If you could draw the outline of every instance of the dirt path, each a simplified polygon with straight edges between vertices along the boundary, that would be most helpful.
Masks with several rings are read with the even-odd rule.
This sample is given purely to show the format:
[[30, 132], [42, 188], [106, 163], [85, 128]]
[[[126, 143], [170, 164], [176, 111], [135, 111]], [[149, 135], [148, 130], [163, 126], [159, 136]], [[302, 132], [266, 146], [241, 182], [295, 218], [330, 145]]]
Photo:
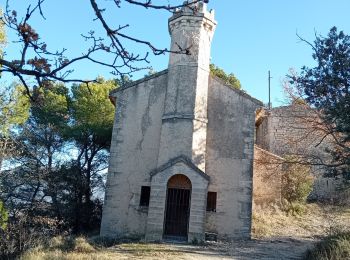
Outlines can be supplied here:
[[110, 252], [114, 254], [115, 259], [144, 259], [148, 260], [153, 259], [178, 260], [176, 259], [197, 260], [241, 259], [243, 260], [250, 259], [301, 259], [306, 250], [312, 246], [313, 242], [312, 240], [299, 240], [284, 238], [281, 239], [238, 241], [227, 243], [210, 243], [204, 246], [199, 246], [176, 244], [122, 244], [110, 249]]
[[76, 245], [74, 249], [67, 252], [67, 246], [65, 241], [62, 237], [54, 243], [55, 247], [44, 249], [40, 248], [27, 253], [24, 259], [28, 260], [49, 259], [82, 260], [102, 260], [119, 259], [124, 260], [128, 259], [145, 260], [222, 260], [232, 259], [247, 260], [253, 259], [262, 260], [275, 260], [302, 259], [307, 249], [312, 248], [313, 244], [317, 241], [328, 235], [336, 233], [340, 231], [350, 230], [350, 207], [321, 206], [314, 204], [309, 204], [304, 215], [298, 216], [291, 216], [277, 210], [269, 211], [262, 210], [254, 212], [253, 219], [253, 234], [255, 239], [243, 241], [221, 242], [216, 243], [214, 242], [199, 246], [184, 244], [158, 243], [126, 243], [110, 245], [107, 247], [100, 244], [83, 238], [75, 240]]

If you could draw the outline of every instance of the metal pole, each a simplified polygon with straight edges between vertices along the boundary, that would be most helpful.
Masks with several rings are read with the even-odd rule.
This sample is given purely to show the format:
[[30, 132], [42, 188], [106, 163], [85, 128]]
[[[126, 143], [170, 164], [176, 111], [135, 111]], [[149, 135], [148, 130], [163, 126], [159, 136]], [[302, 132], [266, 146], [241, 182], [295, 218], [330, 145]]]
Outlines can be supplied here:
[[268, 72], [268, 99], [269, 99], [268, 104], [268, 108], [270, 111], [271, 107], [271, 89], [270, 84], [271, 86], [271, 82], [270, 69]]

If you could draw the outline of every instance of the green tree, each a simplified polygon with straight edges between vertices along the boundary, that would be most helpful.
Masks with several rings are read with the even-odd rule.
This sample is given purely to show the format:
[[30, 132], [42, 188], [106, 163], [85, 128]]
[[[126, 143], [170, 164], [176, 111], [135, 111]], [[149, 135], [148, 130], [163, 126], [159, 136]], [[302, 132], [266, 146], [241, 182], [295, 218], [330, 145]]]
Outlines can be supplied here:
[[[61, 134], [62, 129], [68, 124], [68, 90], [62, 85], [47, 83], [48, 85], [44, 88], [34, 90], [32, 94], [36, 101], [30, 103], [30, 114], [28, 119], [22, 126], [17, 128], [16, 134], [12, 136], [18, 146], [19, 152], [9, 159], [12, 164], [17, 166], [13, 169], [4, 171], [0, 177], [0, 198], [8, 205], [12, 205], [8, 208], [13, 216], [17, 213], [25, 211], [32, 217], [41, 216], [46, 214], [60, 217], [61, 208], [58, 199], [58, 188], [53, 180], [57, 179], [57, 168], [63, 158], [63, 150], [65, 144]], [[27, 98], [26, 94], [22, 93], [23, 97]]]
[[[12, 84], [11, 86], [4, 88], [0, 87], [0, 171], [4, 157], [9, 156], [10, 152], [13, 148], [13, 143], [10, 137], [10, 130], [17, 125], [23, 123], [28, 118], [28, 114], [29, 104], [27, 98], [23, 97], [21, 94], [24, 88], [18, 85]], [[0, 18], [0, 60], [3, 56], [3, 49], [6, 42], [6, 37], [4, 23]], [[0, 16], [2, 16], [2, 11], [0, 8]], [[1, 77], [1, 71], [0, 73], [0, 79]], [[0, 67], [1, 70], [1, 64]]]
[[110, 90], [117, 88], [116, 81], [112, 80], [106, 80], [99, 78], [97, 83], [87, 86], [83, 84], [72, 86], [72, 95], [70, 107], [70, 114], [71, 122], [67, 136], [69, 140], [73, 142], [78, 154], [74, 162], [69, 170], [73, 171], [77, 179], [71, 183], [80, 184], [79, 191], [76, 197], [76, 202], [77, 206], [75, 215], [76, 219], [74, 226], [76, 233], [91, 226], [91, 216], [94, 206], [92, 199], [93, 192], [102, 187], [102, 175], [101, 171], [107, 167], [108, 154], [110, 145], [114, 118], [114, 108], [108, 97]]
[[107, 166], [114, 116], [114, 108], [108, 97], [110, 90], [117, 87], [116, 81], [99, 79], [97, 83], [88, 86], [84, 84], [72, 86], [71, 93], [65, 85], [46, 82], [45, 88], [37, 88], [30, 94], [36, 102], [31, 102], [29, 119], [17, 131], [16, 141], [21, 144], [20, 151], [12, 160], [16, 168], [4, 172], [0, 177], [0, 197], [9, 207], [12, 216], [18, 213], [24, 214], [33, 220], [42, 217], [59, 219], [66, 228], [73, 228], [74, 232], [81, 232], [97, 226], [100, 217], [101, 203], [93, 198], [96, 193], [103, 191], [103, 171]]
[[23, 95], [24, 87], [17, 85], [18, 86], [12, 85], [0, 91], [0, 169], [1, 171], [2, 161], [11, 156], [16, 149], [16, 145], [13, 140], [11, 131], [12, 131], [17, 127], [21, 125], [28, 119], [29, 115], [29, 106], [30, 106], [28, 97]]
[[[3, 21], [1, 19], [0, 21], [0, 58], [3, 58], [3, 48], [6, 42], [5, 25]], [[1, 8], [0, 11], [0, 17], [3, 16], [3, 13]], [[0, 67], [1, 69], [1, 65], [0, 63]], [[1, 73], [0, 75], [1, 77]]]
[[227, 84], [236, 89], [241, 89], [241, 84], [239, 80], [237, 79], [233, 73], [228, 74], [222, 69], [218, 67], [213, 64], [210, 64], [210, 73], [215, 76], [219, 78], [225, 82], [225, 84]]
[[329, 148], [329, 152], [333, 155], [333, 162], [329, 165], [334, 171], [346, 173], [349, 178], [350, 162], [350, 81], [350, 36], [345, 34], [343, 31], [338, 32], [337, 28], [333, 26], [330, 30], [327, 37], [317, 36], [313, 44], [301, 38], [302, 40], [310, 45], [313, 51], [312, 57], [316, 62], [316, 66], [312, 68], [302, 67], [300, 75], [290, 75], [291, 83], [298, 91], [306, 102], [312, 107], [320, 111], [322, 119], [326, 125], [325, 135], [323, 139], [330, 136], [334, 141], [334, 146]]
[[25, 90], [22, 86], [18, 85], [13, 85], [0, 91], [0, 136], [5, 137], [9, 136], [11, 129], [16, 126], [24, 123], [28, 119], [29, 115], [29, 111], [30, 103], [28, 97], [24, 96], [23, 94]]

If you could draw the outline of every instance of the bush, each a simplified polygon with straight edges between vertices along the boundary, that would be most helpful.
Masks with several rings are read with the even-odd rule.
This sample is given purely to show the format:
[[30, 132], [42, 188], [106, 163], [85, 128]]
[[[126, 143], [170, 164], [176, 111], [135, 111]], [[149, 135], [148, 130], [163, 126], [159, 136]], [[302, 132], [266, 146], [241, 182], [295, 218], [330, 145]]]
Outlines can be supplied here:
[[2, 201], [0, 199], [0, 231], [1, 229], [4, 230], [6, 228], [8, 219], [8, 213], [4, 206]]
[[241, 89], [241, 84], [239, 80], [237, 79], [233, 73], [228, 74], [222, 69], [218, 67], [213, 64], [210, 64], [210, 71], [211, 75], [213, 75], [219, 78], [225, 82], [225, 84], [227, 84], [236, 89]]
[[0, 230], [0, 259], [14, 259], [25, 251], [43, 244], [45, 239], [56, 234], [60, 231], [58, 227], [60, 223], [57, 221], [50, 219], [38, 217], [30, 218], [26, 216], [22, 216], [15, 219], [10, 220], [5, 230]]
[[342, 233], [328, 237], [324, 240], [320, 242], [312, 249], [307, 252], [304, 259], [309, 260], [331, 260], [350, 259], [350, 232], [346, 233]]
[[96, 249], [83, 237], [79, 237], [75, 239], [74, 244], [74, 250], [75, 252], [84, 253], [91, 253], [96, 251]]
[[[312, 190], [313, 184], [313, 178], [310, 172], [310, 167], [308, 166], [292, 163], [287, 167], [282, 177], [282, 198], [291, 203], [299, 203], [304, 204], [308, 196]], [[288, 158], [287, 161], [288, 163]]]
[[290, 202], [286, 200], [283, 200], [282, 203], [282, 210], [287, 213], [287, 215], [297, 216], [298, 215], [300, 216], [304, 214], [306, 211], [305, 203], [294, 202]]
[[71, 236], [57, 236], [43, 242], [35, 247], [28, 250], [21, 255], [20, 259], [24, 260], [55, 259], [114, 259], [110, 257], [107, 257], [104, 251], [99, 249], [93, 242], [86, 238], [82, 236], [77, 237]]

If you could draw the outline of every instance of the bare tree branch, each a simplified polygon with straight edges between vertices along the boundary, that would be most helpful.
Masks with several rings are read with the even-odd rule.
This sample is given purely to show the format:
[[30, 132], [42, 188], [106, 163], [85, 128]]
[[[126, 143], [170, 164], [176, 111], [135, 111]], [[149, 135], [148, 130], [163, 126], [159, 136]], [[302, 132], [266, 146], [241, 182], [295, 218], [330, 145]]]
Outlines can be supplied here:
[[[106, 31], [107, 38], [96, 37], [94, 32], [90, 31], [87, 35], [82, 35], [82, 39], [89, 43], [90, 47], [81, 54], [72, 58], [67, 58], [65, 47], [60, 51], [51, 51], [45, 42], [31, 25], [31, 19], [36, 12], [45, 20], [43, 9], [43, 4], [47, 0], [37, 0], [35, 5], [28, 5], [25, 14], [22, 18], [18, 17], [17, 11], [10, 8], [10, 2], [15, 0], [7, 0], [5, 11], [1, 20], [7, 28], [17, 33], [18, 39], [15, 43], [20, 44], [21, 48], [18, 59], [8, 60], [6, 54], [0, 57], [0, 73], [10, 73], [19, 79], [26, 89], [29, 96], [32, 86], [42, 87], [44, 82], [49, 81], [58, 81], [66, 83], [75, 82], [88, 84], [96, 81], [92, 79], [85, 80], [71, 77], [75, 64], [81, 61], [86, 61], [106, 67], [111, 69], [112, 74], [118, 76], [129, 75], [132, 73], [149, 67], [142, 64], [149, 64], [149, 53], [147, 52], [143, 55], [139, 54], [135, 54], [126, 49], [125, 41], [133, 42], [145, 46], [155, 55], [161, 55], [169, 52], [190, 55], [189, 47], [183, 47], [179, 46], [179, 51], [171, 51], [166, 48], [158, 48], [149, 41], [123, 33], [123, 30], [129, 27], [129, 24], [124, 25], [120, 25], [114, 28], [108, 24], [108, 22], [104, 16], [104, 9], [100, 7], [96, 0], [90, 0], [90, 4], [95, 15], [95, 20], [99, 20], [105, 33]], [[125, 0], [128, 4], [153, 9], [175, 12], [180, 8], [187, 7], [194, 12], [197, 11], [199, 2], [209, 2], [205, 0], [198, 0], [186, 1], [180, 5], [158, 5], [154, 4], [149, 0], [143, 1]], [[110, 58], [111, 62], [98, 58], [103, 54], [108, 54]], [[114, 0], [113, 3], [117, 8], [121, 8], [121, 0]]]

